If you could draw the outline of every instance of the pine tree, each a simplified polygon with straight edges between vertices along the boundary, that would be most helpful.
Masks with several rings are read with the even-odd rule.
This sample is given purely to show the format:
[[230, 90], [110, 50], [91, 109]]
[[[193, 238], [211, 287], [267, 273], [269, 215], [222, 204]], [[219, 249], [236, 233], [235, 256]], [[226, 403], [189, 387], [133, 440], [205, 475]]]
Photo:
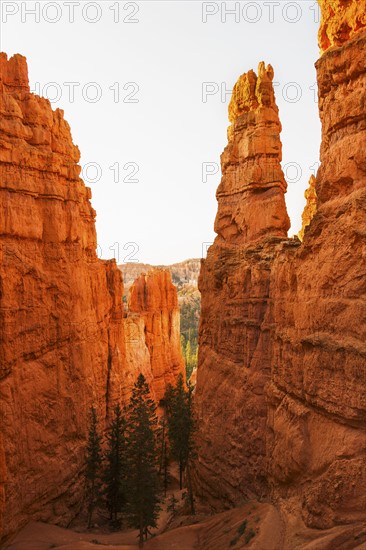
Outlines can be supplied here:
[[167, 512], [171, 512], [174, 518], [175, 514], [176, 516], [177, 510], [178, 499], [176, 499], [174, 493], [173, 493], [170, 498], [169, 501], [167, 508]]
[[166, 496], [169, 480], [169, 455], [168, 451], [167, 430], [166, 418], [163, 418], [160, 423], [159, 438], [160, 455], [159, 464], [159, 475], [161, 476], [164, 490], [164, 496]]
[[179, 375], [175, 388], [169, 390], [165, 397], [168, 425], [168, 431], [172, 455], [179, 465], [179, 477], [180, 489], [182, 489], [183, 483], [183, 473], [187, 468], [188, 487], [192, 513], [194, 513], [194, 504], [191, 480], [189, 464], [190, 459], [194, 456], [194, 437], [195, 425], [192, 404], [192, 387], [186, 390], [182, 375]]
[[124, 417], [120, 406], [117, 405], [114, 412], [114, 418], [106, 437], [107, 439], [106, 465], [104, 473], [106, 504], [110, 514], [110, 519], [115, 527], [119, 527], [119, 514], [123, 511], [126, 504], [126, 433], [126, 421]]
[[102, 438], [98, 431], [98, 421], [95, 408], [91, 406], [90, 417], [90, 423], [87, 448], [86, 467], [85, 473], [86, 481], [86, 489], [88, 508], [88, 528], [90, 528], [92, 524], [92, 519], [94, 510], [101, 500], [101, 493], [102, 483], [101, 478], [102, 456], [101, 444]]
[[144, 377], [141, 373], [134, 386], [129, 406], [127, 437], [128, 461], [128, 501], [127, 514], [132, 527], [139, 529], [139, 547], [143, 546], [144, 538], [147, 534], [149, 527], [156, 527], [158, 515], [160, 508], [160, 487], [158, 470], [159, 466], [159, 455], [157, 443], [158, 420], [156, 414], [156, 406], [150, 395], [149, 388]]

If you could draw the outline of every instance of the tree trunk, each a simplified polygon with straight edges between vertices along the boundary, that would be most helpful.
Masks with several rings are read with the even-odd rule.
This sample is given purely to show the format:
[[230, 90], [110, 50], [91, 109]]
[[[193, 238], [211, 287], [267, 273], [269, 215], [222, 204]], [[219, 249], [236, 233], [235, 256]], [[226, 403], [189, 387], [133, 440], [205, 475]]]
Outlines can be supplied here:
[[88, 524], [87, 528], [89, 529], [91, 528], [92, 518], [92, 508], [89, 504], [88, 511]]
[[190, 503], [191, 510], [191, 514], [194, 515], [195, 515], [195, 511], [194, 500], [192, 484], [191, 476], [190, 467], [189, 463], [187, 463], [187, 469], [186, 467], [187, 473], [188, 491]]
[[179, 463], [179, 476], [180, 490], [182, 490], [182, 480], [183, 470], [181, 460]]
[[91, 528], [93, 511], [94, 505], [94, 482], [93, 480], [89, 497], [88, 514], [88, 529], [90, 529]]
[[143, 519], [140, 515], [140, 520], [139, 537], [139, 548], [143, 548], [144, 544], [144, 530]]

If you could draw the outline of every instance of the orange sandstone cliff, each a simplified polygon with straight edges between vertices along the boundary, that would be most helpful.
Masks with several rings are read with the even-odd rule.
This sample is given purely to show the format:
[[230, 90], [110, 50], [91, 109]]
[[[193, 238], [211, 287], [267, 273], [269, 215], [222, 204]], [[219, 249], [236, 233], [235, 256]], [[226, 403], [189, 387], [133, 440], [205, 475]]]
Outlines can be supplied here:
[[168, 384], [174, 385], [178, 375], [182, 374], [185, 380], [185, 370], [180, 341], [180, 315], [176, 288], [172, 282], [170, 272], [160, 269], [151, 270], [146, 274], [141, 274], [135, 281], [130, 290], [128, 306], [129, 314], [128, 318], [136, 317], [143, 319], [144, 333], [144, 343], [147, 348], [149, 356], [152, 380], [152, 387], [158, 403], [163, 397]]
[[272, 85], [273, 68], [260, 63], [257, 75], [252, 71], [241, 76], [235, 86], [229, 109], [230, 126], [228, 133], [229, 142], [221, 157], [222, 179], [217, 191], [218, 209], [214, 228], [218, 234], [201, 267], [199, 286], [202, 295], [199, 358], [196, 392], [200, 448], [197, 472], [199, 490], [217, 504], [223, 501], [232, 504], [238, 503], [244, 496], [268, 494], [266, 443], [267, 409], [265, 386], [270, 381], [271, 361], [270, 348], [271, 324], [268, 320], [268, 311], [271, 306], [269, 291], [273, 262], [279, 248], [285, 243], [289, 222], [284, 197], [286, 185], [280, 163], [281, 159], [280, 123]]
[[319, 93], [319, 109], [322, 126], [321, 163], [316, 179], [317, 211], [306, 231], [302, 246], [288, 254], [281, 254], [276, 258], [271, 288], [273, 299], [273, 329], [272, 383], [268, 389], [269, 401], [268, 425], [269, 429], [268, 453], [272, 458], [269, 473], [275, 496], [291, 500], [301, 509], [306, 524], [319, 529], [366, 518], [365, 428], [366, 416], [366, 184], [365, 146], [366, 142], [366, 69], [365, 65], [366, 29], [362, 29], [342, 45], [328, 49], [316, 64]]
[[[238, 504], [247, 497], [270, 497], [281, 509], [284, 521], [321, 529], [331, 528], [339, 524], [355, 524], [366, 517], [365, 476], [366, 276], [366, 109], [365, 66], [366, 30], [362, 28], [357, 2], [324, 2], [320, 44], [325, 51], [316, 65], [319, 90], [319, 108], [322, 127], [321, 164], [315, 181], [316, 212], [306, 230], [303, 241], [285, 238], [287, 225], [280, 177], [273, 178], [277, 183], [273, 200], [266, 200], [269, 192], [260, 179], [264, 171], [258, 169], [255, 176], [247, 157], [259, 149], [257, 164], [266, 163], [266, 153], [277, 163], [273, 147], [267, 148], [274, 141], [279, 145], [278, 133], [271, 132], [271, 142], [264, 137], [267, 126], [273, 128], [274, 110], [262, 113], [269, 118], [260, 125], [257, 110], [261, 108], [254, 95], [257, 85], [254, 73], [239, 78], [233, 94], [234, 107], [228, 110], [233, 124], [229, 130], [229, 143], [222, 156], [223, 179], [218, 189], [218, 211], [215, 228], [218, 235], [202, 265], [199, 284], [202, 295], [199, 362], [196, 391], [196, 407], [200, 422], [196, 483], [198, 492], [210, 500], [213, 506]], [[359, 534], [355, 539], [344, 541], [342, 548], [353, 548], [362, 542]], [[345, 19], [353, 32], [343, 33]], [[239, 99], [244, 96], [252, 99], [241, 106]], [[335, 548], [330, 541], [321, 548]], [[245, 91], [238, 94], [237, 86], [243, 86]], [[265, 97], [274, 97], [269, 88]], [[330, 43], [323, 43], [324, 32]]]
[[[18, 54], [8, 60], [6, 54], [0, 54], [0, 244], [0, 493], [0, 539], [14, 532], [31, 518], [67, 525], [81, 507], [83, 492], [82, 475], [90, 405], [95, 405], [103, 424], [107, 423], [114, 405], [127, 399], [139, 372], [143, 372], [160, 398], [166, 381], [174, 382], [174, 374], [184, 367], [180, 355], [177, 298], [168, 275], [153, 275], [144, 289], [145, 302], [137, 298], [132, 301], [133, 312], [126, 317], [122, 303], [123, 287], [121, 273], [114, 261], [100, 261], [96, 255], [95, 213], [90, 204], [91, 192], [80, 179], [79, 150], [72, 142], [70, 130], [61, 110], [53, 111], [49, 101], [29, 92], [26, 59]], [[159, 359], [165, 360], [159, 371]], [[152, 367], [158, 378], [155, 382]]]
[[120, 399], [125, 351], [123, 328], [122, 280], [114, 261], [99, 261], [96, 255], [95, 213], [90, 204], [90, 191], [79, 178], [79, 149], [73, 145], [69, 127], [61, 110], [52, 111], [49, 101], [29, 93], [26, 59], [18, 54], [7, 61], [6, 54], [0, 54], [0, 100], [1, 104], [0, 151], [1, 266], [0, 271], [1, 362], [0, 373], [1, 424], [0, 455], [4, 457], [0, 481], [3, 493], [1, 516], [3, 533], [7, 534], [31, 517], [66, 523], [79, 507], [82, 490], [81, 470], [89, 409], [94, 403], [103, 419], [107, 417], [116, 401]]

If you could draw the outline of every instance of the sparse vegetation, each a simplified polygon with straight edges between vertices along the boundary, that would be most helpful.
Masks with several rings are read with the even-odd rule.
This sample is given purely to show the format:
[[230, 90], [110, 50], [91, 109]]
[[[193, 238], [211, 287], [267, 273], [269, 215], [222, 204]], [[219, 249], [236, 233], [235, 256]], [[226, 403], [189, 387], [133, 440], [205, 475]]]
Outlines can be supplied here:
[[248, 544], [253, 537], [254, 537], [256, 533], [255, 532], [251, 527], [245, 537], [245, 543]]
[[[237, 536], [232, 539], [229, 544], [231, 548], [231, 546], [235, 546], [241, 537], [245, 534], [248, 524], [247, 520], [244, 520], [240, 525], [237, 530]], [[248, 544], [256, 534], [254, 530], [251, 527], [247, 532], [245, 536], [245, 544]]]
[[173, 516], [175, 516], [177, 512], [177, 509], [178, 499], [176, 499], [174, 493], [170, 496], [169, 503], [167, 507], [167, 511], [172, 513]]
[[106, 437], [107, 439], [107, 452], [105, 458], [104, 480], [105, 484], [106, 505], [110, 515], [111, 522], [115, 528], [119, 527], [119, 514], [123, 512], [127, 501], [126, 488], [126, 480], [127, 476], [126, 465], [127, 458], [126, 441], [126, 420], [123, 415], [121, 407], [117, 405], [114, 412], [114, 417]]
[[188, 492], [187, 499], [189, 503], [192, 516], [195, 512], [190, 469], [190, 461], [194, 456], [195, 452], [193, 436], [196, 428], [193, 414], [192, 399], [192, 388], [186, 390], [182, 375], [180, 375], [177, 380], [176, 387], [168, 386], [165, 396], [164, 401], [166, 409], [168, 428], [168, 433], [171, 455], [178, 463], [179, 467], [179, 476], [180, 490], [183, 486], [183, 474], [186, 470], [187, 478]]
[[101, 503], [102, 487], [101, 473], [102, 463], [102, 453], [101, 444], [102, 438], [99, 432], [98, 421], [96, 411], [94, 407], [92, 407], [88, 440], [85, 478], [86, 476], [86, 488], [88, 507], [88, 528], [91, 528], [93, 513], [96, 507]]
[[[115, 528], [120, 528], [123, 520], [128, 521], [131, 527], [139, 528], [139, 547], [143, 546], [144, 541], [149, 533], [149, 527], [155, 527], [160, 509], [160, 501], [161, 485], [159, 477], [159, 464], [158, 441], [159, 437], [158, 420], [156, 416], [156, 406], [150, 395], [149, 386], [141, 373], [134, 386], [129, 406], [126, 410], [122, 411], [120, 404], [116, 406], [113, 419], [107, 432], [104, 445], [98, 430], [98, 422], [95, 409], [91, 408], [91, 420], [89, 432], [85, 473], [88, 510], [88, 528], [91, 526], [94, 508], [105, 506], [110, 514], [111, 525]], [[166, 453], [164, 449], [161, 462], [165, 483], [167, 483]], [[92, 540], [93, 544], [101, 544], [96, 540]], [[102, 446], [107, 450], [102, 454]], [[105, 499], [101, 499], [104, 493]]]
[[193, 296], [181, 303], [180, 310], [181, 336], [181, 343], [182, 351], [186, 366], [186, 374], [188, 380], [191, 375], [193, 370], [197, 366], [198, 352], [198, 334], [200, 311], [200, 296]]

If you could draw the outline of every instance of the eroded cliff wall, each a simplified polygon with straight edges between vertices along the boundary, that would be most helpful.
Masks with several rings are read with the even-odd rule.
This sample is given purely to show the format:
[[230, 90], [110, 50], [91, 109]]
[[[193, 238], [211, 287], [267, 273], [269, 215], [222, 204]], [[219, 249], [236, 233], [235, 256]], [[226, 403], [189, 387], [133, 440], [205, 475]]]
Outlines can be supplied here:
[[[148, 351], [152, 378], [152, 386], [156, 401], [159, 402], [163, 397], [168, 384], [174, 385], [179, 374], [182, 374], [185, 381], [185, 366], [181, 350], [180, 335], [180, 315], [176, 288], [172, 282], [171, 275], [168, 271], [160, 269], [154, 269], [145, 274], [141, 274], [135, 281], [130, 290], [128, 306], [129, 314], [128, 318], [138, 317], [143, 320], [143, 341]], [[132, 337], [136, 336], [136, 343], [139, 338], [140, 331], [135, 327]]]
[[[351, 523], [365, 517], [365, 472], [366, 278], [366, 188], [365, 43], [366, 37], [358, 2], [320, 2], [323, 10], [319, 44], [325, 51], [317, 64], [320, 116], [322, 124], [321, 165], [315, 181], [316, 200], [302, 244], [297, 238], [286, 239], [287, 224], [283, 199], [284, 183], [262, 193], [262, 184], [256, 186], [254, 173], [262, 175], [265, 171], [241, 170], [241, 166], [261, 166], [268, 151], [272, 163], [279, 164], [268, 144], [279, 143], [278, 132], [273, 131], [274, 109], [263, 112], [263, 124], [255, 125], [258, 104], [251, 91], [258, 88], [252, 72], [240, 78], [233, 92], [234, 108], [229, 108], [229, 117], [239, 115], [229, 131], [229, 144], [222, 156], [223, 177], [217, 193], [218, 209], [215, 226], [218, 236], [202, 264], [199, 283], [202, 296], [202, 309], [196, 403], [200, 423], [196, 487], [214, 505], [240, 503], [241, 499], [251, 495], [272, 497], [282, 509], [299, 515], [309, 527], [325, 528], [342, 523]], [[247, 156], [263, 142], [266, 146], [255, 162]], [[270, 140], [257, 138], [266, 127], [272, 128]], [[247, 126], [234, 148], [236, 131]], [[253, 99], [239, 107], [244, 93]], [[252, 187], [253, 198], [241, 190]], [[271, 223], [272, 214], [276, 212], [276, 224]], [[272, 97], [272, 91], [267, 89], [266, 98]], [[344, 32], [346, 19], [350, 31]], [[238, 94], [240, 84], [244, 91]]]
[[79, 150], [72, 142], [70, 130], [61, 110], [52, 111], [49, 101], [29, 92], [26, 59], [18, 54], [8, 60], [6, 54], [0, 54], [0, 237], [0, 508], [0, 539], [16, 531], [28, 520], [37, 519], [67, 525], [82, 505], [84, 484], [82, 475], [90, 407], [95, 405], [103, 428], [108, 424], [115, 404], [126, 402], [139, 373], [143, 373], [150, 384], [157, 401], [164, 394], [166, 382], [175, 383], [177, 373], [185, 371], [180, 349], [179, 316], [176, 290], [168, 273], [160, 272], [141, 277], [133, 287], [130, 312], [124, 312], [122, 276], [114, 261], [100, 261], [96, 255], [95, 213], [90, 203], [91, 193], [80, 178]]
[[0, 54], [0, 159], [1, 185], [0, 190], [1, 228], [0, 309], [1, 337], [0, 391], [1, 409], [1, 483], [3, 494], [1, 515], [3, 534], [15, 531], [20, 524], [31, 517], [67, 523], [80, 505], [82, 492], [80, 472], [84, 458], [84, 447], [90, 405], [95, 404], [102, 419], [106, 418], [115, 402], [121, 398], [125, 350], [123, 330], [122, 285], [121, 275], [114, 261], [99, 261], [96, 255], [95, 213], [90, 204], [90, 192], [79, 177], [79, 150], [73, 145], [69, 127], [61, 110], [52, 111], [49, 101], [29, 93], [26, 59], [18, 54], [7, 61], [6, 54]]
[[229, 109], [230, 126], [228, 132], [228, 144], [221, 158], [222, 180], [217, 191], [218, 209], [214, 228], [218, 234], [201, 267], [199, 286], [202, 295], [198, 376], [196, 390], [196, 400], [199, 423], [199, 456], [197, 466], [197, 490], [217, 503], [237, 503], [246, 496], [268, 494], [266, 444], [265, 436], [267, 417], [265, 386], [269, 380], [271, 367], [270, 334], [271, 325], [268, 318], [270, 280], [273, 261], [277, 252], [287, 241], [286, 236], [289, 222], [284, 199], [286, 185], [280, 163], [281, 159], [280, 124], [272, 83], [273, 68], [260, 63], [257, 75], [252, 71], [241, 76], [235, 86]]
[[319, 90], [319, 108], [322, 125], [321, 163], [316, 179], [317, 211], [306, 232], [302, 246], [291, 254], [279, 255], [275, 262], [271, 284], [273, 311], [273, 342], [272, 383], [269, 389], [269, 425], [270, 433], [268, 454], [272, 456], [271, 479], [275, 494], [287, 499], [294, 496], [308, 525], [323, 528], [364, 518], [366, 511], [365, 479], [366, 417], [366, 163], [365, 155], [366, 135], [366, 69], [365, 65], [366, 31], [362, 29], [340, 47], [334, 47], [325, 52], [316, 64]]

